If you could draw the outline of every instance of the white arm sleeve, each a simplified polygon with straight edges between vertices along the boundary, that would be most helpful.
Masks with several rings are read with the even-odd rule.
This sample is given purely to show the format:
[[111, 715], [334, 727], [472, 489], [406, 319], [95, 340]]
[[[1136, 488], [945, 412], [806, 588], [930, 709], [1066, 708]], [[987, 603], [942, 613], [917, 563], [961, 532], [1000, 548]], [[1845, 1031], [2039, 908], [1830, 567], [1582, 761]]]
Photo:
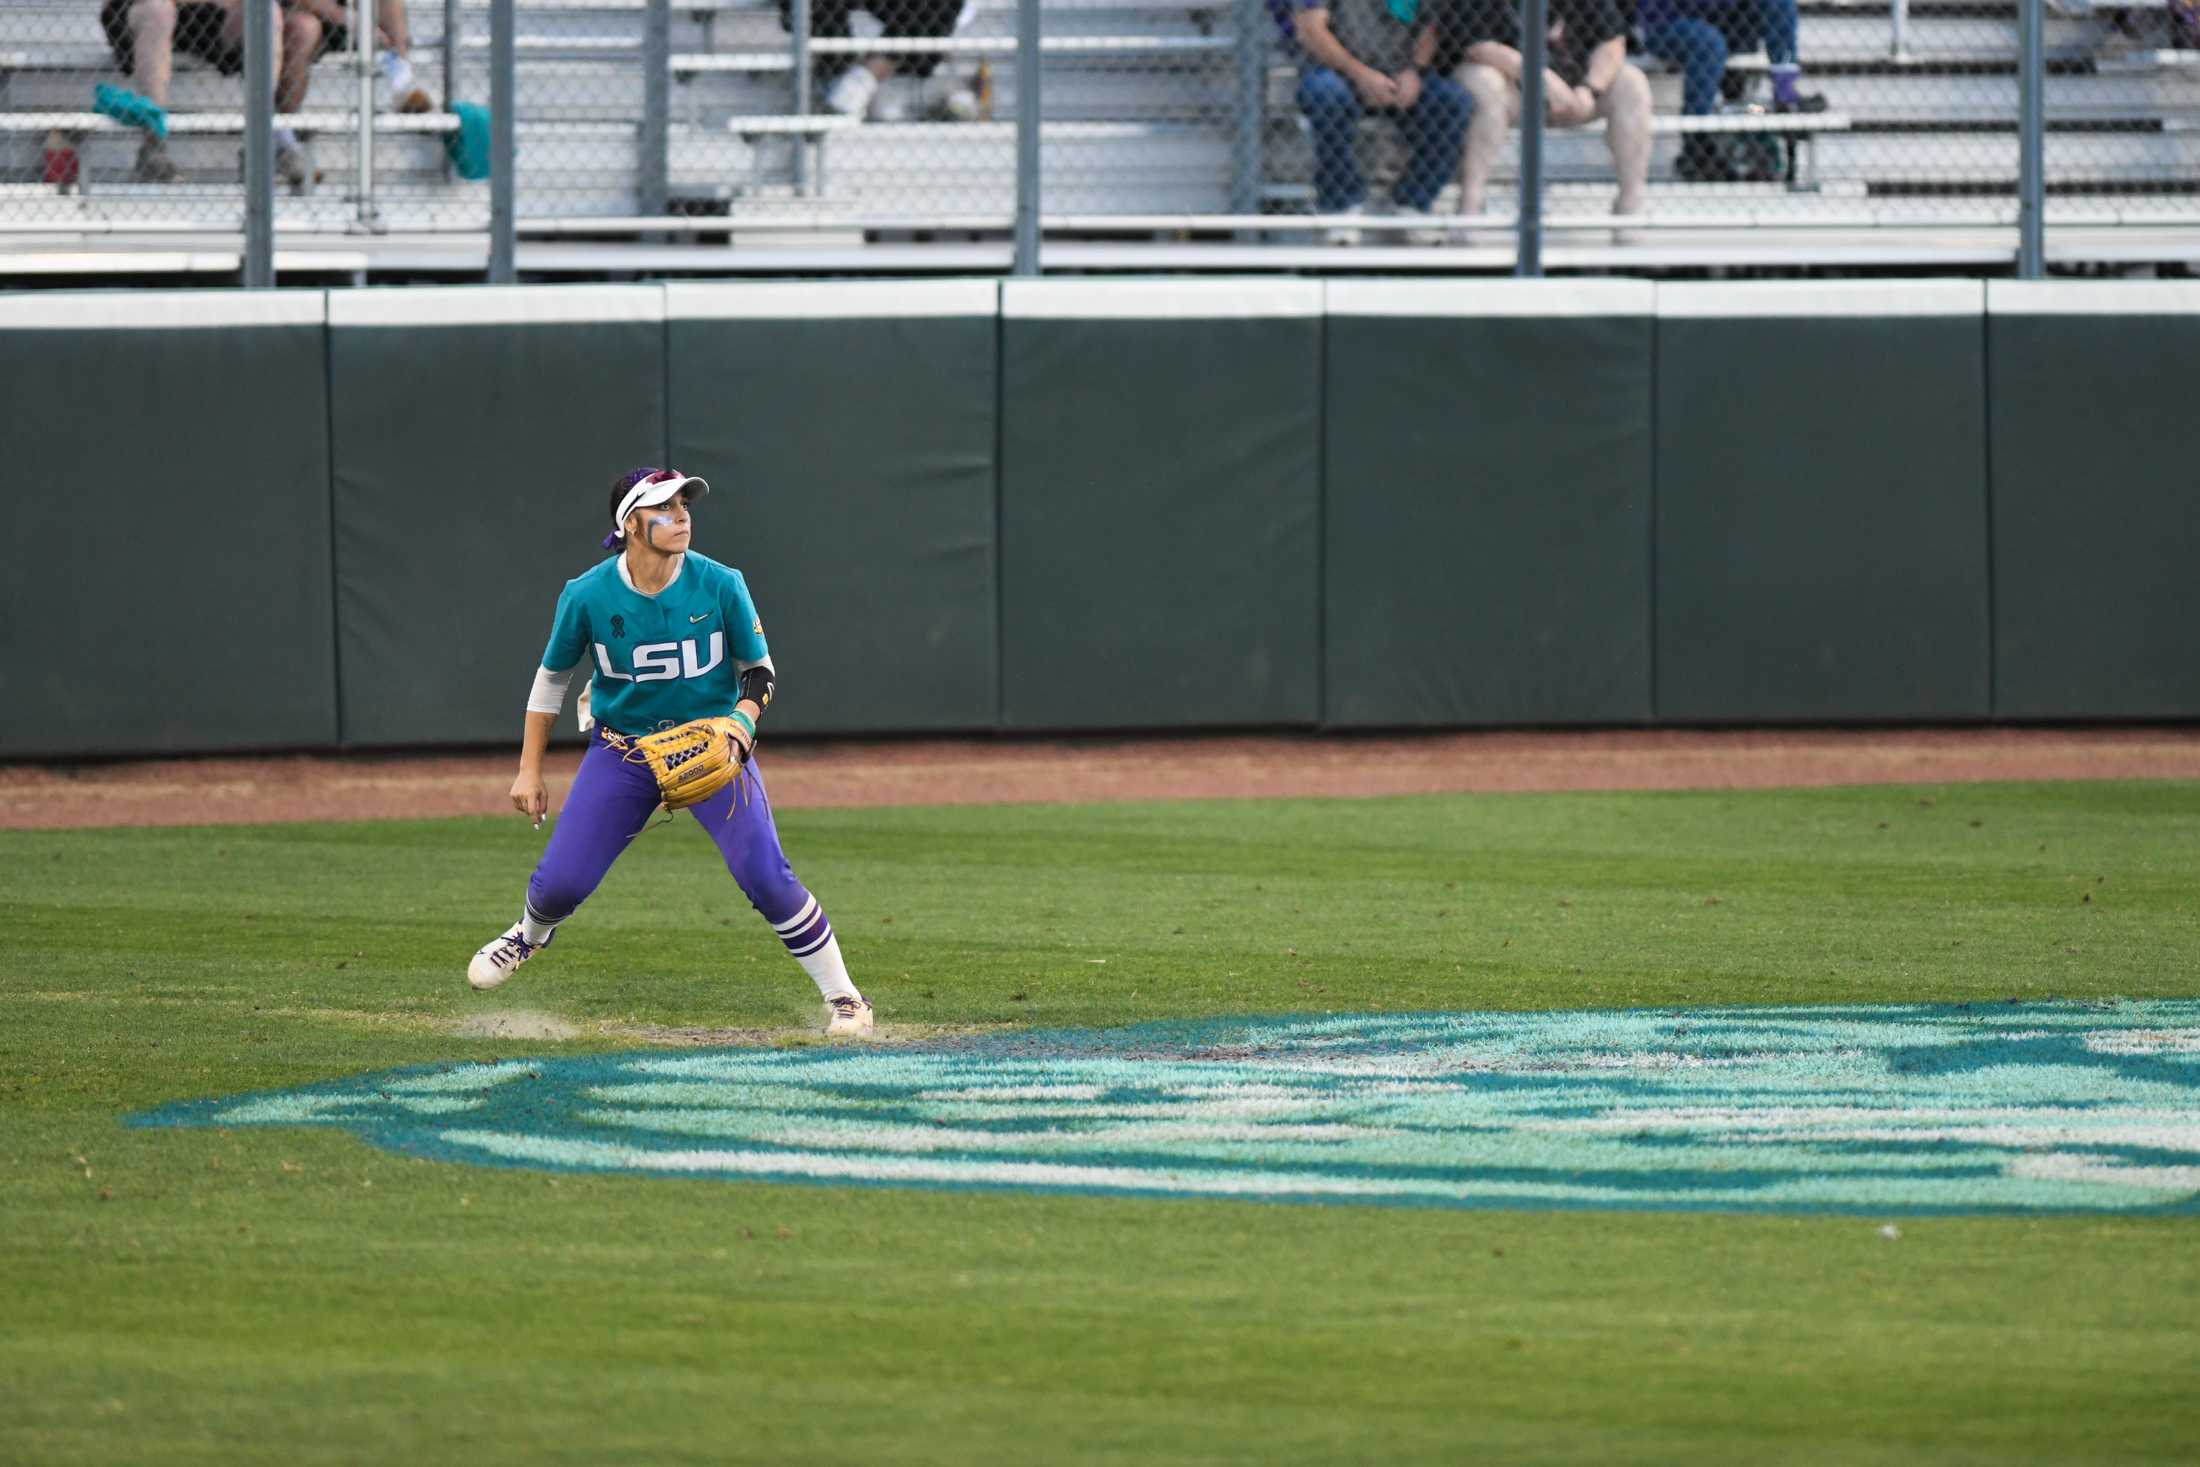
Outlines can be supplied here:
[[538, 666], [527, 702], [527, 710], [532, 713], [546, 713], [554, 716], [561, 711], [572, 679], [578, 667], [558, 672]]

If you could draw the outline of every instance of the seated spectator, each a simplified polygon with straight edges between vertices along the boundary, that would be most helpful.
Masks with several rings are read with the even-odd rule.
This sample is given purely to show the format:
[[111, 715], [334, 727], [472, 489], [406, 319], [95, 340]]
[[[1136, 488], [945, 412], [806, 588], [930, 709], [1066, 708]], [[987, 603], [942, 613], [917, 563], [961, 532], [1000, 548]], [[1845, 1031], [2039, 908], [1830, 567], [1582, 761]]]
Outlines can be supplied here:
[[[402, 114], [422, 114], [433, 110], [434, 102], [426, 89], [418, 84], [410, 63], [411, 48], [405, 0], [378, 0], [376, 11], [378, 63], [387, 84], [392, 108]], [[280, 0], [284, 5], [311, 13], [322, 25], [322, 37], [317, 55], [346, 54], [352, 49], [350, 0]]]
[[[862, 8], [880, 23], [885, 39], [945, 39], [961, 29], [968, 15], [967, 0], [812, 0], [810, 11], [811, 36], [818, 38], [851, 39], [850, 12]], [[854, 119], [906, 120], [908, 111], [897, 98], [881, 92], [881, 84], [898, 73], [921, 81], [935, 75], [943, 53], [878, 54], [848, 63], [826, 86], [823, 101], [827, 109]], [[938, 109], [948, 117], [964, 121], [979, 114], [979, 101], [969, 88], [956, 84], [942, 98]], [[791, 0], [779, 0], [782, 23], [791, 27]], [[820, 71], [830, 74], [833, 68], [821, 64]]]
[[[1626, 60], [1626, 24], [1613, 0], [1550, 0], [1545, 95], [1546, 117], [1551, 128], [1578, 127], [1602, 118], [1619, 185], [1612, 213], [1626, 217], [1642, 213], [1651, 146], [1652, 95], [1646, 75]], [[1460, 212], [1483, 213], [1488, 180], [1509, 128], [1520, 116], [1523, 60], [1518, 12], [1501, 0], [1447, 6], [1439, 20], [1443, 59], [1462, 58], [1458, 76], [1474, 107], [1463, 154]]]
[[[119, 68], [139, 86], [139, 91], [108, 88], [98, 94], [97, 109], [144, 129], [132, 176], [140, 182], [173, 182], [179, 173], [166, 147], [166, 117], [175, 48], [211, 63], [222, 75], [238, 75], [244, 68], [244, 0], [103, 0], [100, 19]], [[317, 19], [279, 6], [274, 17], [275, 106], [277, 113], [295, 113], [302, 105], [321, 31]], [[300, 193], [309, 188], [314, 174], [302, 144], [290, 128], [274, 128], [276, 174]]]
[[[1437, 28], [1423, 7], [1429, 0], [1300, 0], [1295, 30], [1302, 54], [1297, 100], [1310, 125], [1316, 159], [1317, 208], [1323, 214], [1364, 214], [1365, 190], [1355, 155], [1356, 124], [1369, 110], [1395, 121], [1407, 143], [1411, 161], [1393, 189], [1393, 200], [1403, 212], [1426, 215], [1458, 164], [1471, 104], [1456, 80], [1429, 69], [1436, 50]], [[1358, 243], [1358, 230], [1340, 227], [1330, 233], [1332, 243]], [[1406, 237], [1412, 243], [1442, 242], [1442, 231], [1412, 231]]]
[[[1763, 45], [1771, 65], [1774, 112], [1807, 113], [1825, 110], [1824, 96], [1799, 92], [1797, 0], [1639, 0], [1645, 48], [1684, 72], [1684, 114], [1707, 115], [1717, 112], [1729, 54]], [[1713, 134], [1686, 135], [1676, 170], [1682, 178], [1702, 182], [1733, 181], [1738, 175]]]

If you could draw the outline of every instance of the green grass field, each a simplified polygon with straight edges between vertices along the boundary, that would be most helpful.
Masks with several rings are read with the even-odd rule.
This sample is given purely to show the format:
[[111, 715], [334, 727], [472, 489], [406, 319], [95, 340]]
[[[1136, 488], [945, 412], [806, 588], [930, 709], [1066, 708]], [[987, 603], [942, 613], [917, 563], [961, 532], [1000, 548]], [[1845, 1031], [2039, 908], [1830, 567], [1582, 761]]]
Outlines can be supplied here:
[[[636, 1027], [814, 1026], [814, 995], [686, 820], [644, 835], [552, 951], [491, 998], [464, 990], [466, 956], [511, 917], [540, 837], [515, 820], [0, 834], [0, 1156], [0, 1462], [2191, 1462], [2200, 1433], [2200, 1218], [1910, 1218], [1895, 1242], [1860, 1217], [1437, 1210], [826, 1187], [545, 1173], [422, 1162], [329, 1130], [135, 1130], [120, 1118], [161, 1104], [432, 1062], [640, 1048]], [[1270, 1013], [2200, 996], [2200, 785], [2125, 784], [791, 812], [780, 823], [798, 871], [824, 900], [888, 1034]], [[566, 1042], [459, 1038], [458, 1020], [513, 1008], [559, 1015], [583, 1030]]]

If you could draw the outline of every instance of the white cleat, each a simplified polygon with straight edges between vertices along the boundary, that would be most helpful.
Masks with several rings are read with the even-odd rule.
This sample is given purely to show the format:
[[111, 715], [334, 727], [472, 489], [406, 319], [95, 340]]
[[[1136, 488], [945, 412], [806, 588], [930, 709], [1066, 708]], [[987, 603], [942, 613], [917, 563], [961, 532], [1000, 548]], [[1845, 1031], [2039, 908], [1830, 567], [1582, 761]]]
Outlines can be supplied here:
[[542, 944], [529, 944], [522, 936], [523, 926], [516, 921], [511, 927], [477, 951], [469, 964], [467, 975], [470, 986], [477, 991], [487, 991], [504, 983], [523, 962], [550, 943], [548, 937]]
[[829, 1018], [825, 1032], [826, 1037], [866, 1037], [872, 1035], [874, 1028], [874, 1013], [871, 1005], [859, 995], [838, 995], [827, 1001]]

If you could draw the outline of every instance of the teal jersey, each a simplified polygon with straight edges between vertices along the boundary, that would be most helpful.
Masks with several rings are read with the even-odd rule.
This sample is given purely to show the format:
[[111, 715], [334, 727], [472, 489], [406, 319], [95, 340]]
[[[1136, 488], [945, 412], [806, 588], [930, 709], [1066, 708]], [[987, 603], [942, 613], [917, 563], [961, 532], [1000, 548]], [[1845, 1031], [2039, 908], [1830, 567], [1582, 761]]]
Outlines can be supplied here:
[[590, 711], [598, 722], [616, 733], [637, 734], [698, 718], [727, 714], [739, 699], [739, 673], [769, 656], [763, 630], [741, 573], [689, 550], [672, 582], [653, 597], [632, 589], [621, 572], [622, 555], [614, 555], [564, 586], [541, 665], [559, 673], [586, 661], [591, 671]]

